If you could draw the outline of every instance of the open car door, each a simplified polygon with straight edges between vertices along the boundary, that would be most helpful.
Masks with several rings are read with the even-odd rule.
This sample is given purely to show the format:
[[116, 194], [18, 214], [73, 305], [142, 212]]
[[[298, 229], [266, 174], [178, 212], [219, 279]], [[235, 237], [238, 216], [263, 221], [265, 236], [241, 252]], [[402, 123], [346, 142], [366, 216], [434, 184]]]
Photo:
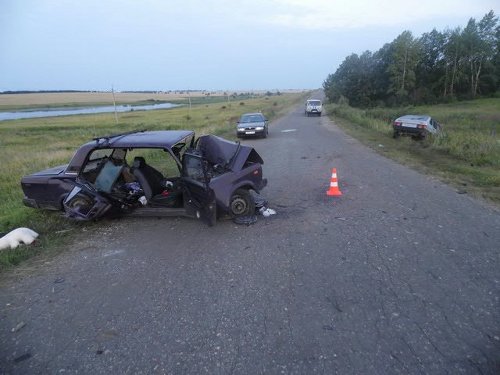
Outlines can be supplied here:
[[87, 184], [81, 184], [75, 181], [75, 186], [65, 199], [63, 202], [64, 211], [66, 216], [78, 220], [91, 220], [99, 218], [109, 211], [112, 206], [108, 199], [99, 194], [97, 191]]
[[107, 161], [97, 176], [93, 186], [84, 180], [78, 179], [74, 182], [75, 186], [65, 199], [63, 205], [66, 216], [80, 220], [90, 220], [99, 218], [108, 212], [113, 205], [109, 195], [113, 186], [116, 182], [122, 171], [124, 165], [114, 165], [111, 161]]
[[184, 204], [185, 209], [189, 215], [200, 219], [210, 226], [216, 225], [216, 200], [214, 191], [209, 186], [210, 179], [207, 175], [206, 163], [199, 152], [191, 149], [184, 154], [182, 162], [182, 177]]

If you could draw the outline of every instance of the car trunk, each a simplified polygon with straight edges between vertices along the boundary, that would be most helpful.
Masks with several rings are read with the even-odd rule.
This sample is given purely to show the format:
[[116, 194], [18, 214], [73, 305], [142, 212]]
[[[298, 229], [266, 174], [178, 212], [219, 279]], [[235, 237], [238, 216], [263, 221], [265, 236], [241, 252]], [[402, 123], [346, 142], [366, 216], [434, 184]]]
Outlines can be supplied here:
[[63, 178], [67, 165], [61, 165], [59, 166], [50, 168], [25, 176], [21, 180], [21, 186], [25, 196], [23, 200], [24, 204], [31, 207], [50, 209], [56, 210], [61, 208], [60, 203], [61, 195], [65, 193], [65, 188], [58, 183], [54, 179], [59, 177]]
[[65, 165], [62, 165], [46, 169], [32, 174], [32, 175], [27, 176], [25, 177], [36, 176], [51, 176], [58, 175], [64, 172], [67, 167], [67, 164], [63, 164]]

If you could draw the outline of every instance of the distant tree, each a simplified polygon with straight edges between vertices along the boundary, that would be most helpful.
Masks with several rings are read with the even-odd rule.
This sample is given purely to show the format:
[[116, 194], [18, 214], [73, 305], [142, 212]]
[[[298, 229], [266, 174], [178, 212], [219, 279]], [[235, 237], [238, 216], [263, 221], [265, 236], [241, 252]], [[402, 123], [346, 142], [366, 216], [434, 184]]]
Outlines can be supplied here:
[[473, 98], [478, 94], [478, 86], [481, 74], [485, 63], [493, 61], [495, 52], [496, 42], [496, 26], [498, 19], [491, 10], [490, 12], [483, 17], [478, 24], [473, 17], [470, 19], [466, 27], [463, 31], [462, 36], [465, 49], [465, 55], [469, 70], [469, 75], [470, 93]]
[[416, 75], [415, 70], [418, 62], [420, 51], [420, 45], [418, 40], [414, 38], [410, 31], [403, 31], [391, 44], [391, 61], [388, 67], [387, 72], [389, 76], [390, 83], [389, 88], [389, 93], [395, 94], [397, 98], [403, 101], [407, 99], [410, 91], [414, 90], [416, 79]]
[[496, 78], [496, 90], [500, 90], [500, 23], [496, 28], [495, 34], [496, 38], [495, 47], [495, 54], [492, 62], [494, 73], [493, 73]]
[[369, 51], [365, 51], [362, 55], [352, 54], [345, 59], [334, 74], [328, 76], [323, 85], [326, 95], [330, 101], [336, 101], [342, 96], [348, 99], [351, 104], [355, 106], [370, 106], [374, 95], [374, 88], [372, 82], [372, 72], [374, 67], [373, 62], [373, 54]]
[[444, 53], [444, 46], [446, 38], [444, 34], [439, 32], [435, 28], [431, 32], [423, 34], [419, 41], [421, 52], [420, 58], [416, 67], [416, 101], [429, 102], [433, 102], [440, 96], [443, 91], [443, 82], [439, 79], [445, 75], [446, 67]]
[[460, 28], [457, 28], [453, 30], [447, 30], [444, 35], [445, 39], [443, 47], [443, 51], [445, 67], [444, 80], [442, 78], [443, 84], [443, 97], [455, 97], [455, 85], [462, 75], [461, 68], [463, 61], [464, 49], [464, 45], [462, 37], [462, 32]]
[[374, 53], [367, 51], [360, 55], [354, 54], [347, 56], [334, 73], [328, 75], [323, 84], [326, 96], [332, 101], [348, 101], [352, 106], [398, 105], [410, 102], [415, 104], [453, 98], [475, 97], [479, 95], [491, 94], [500, 89], [500, 26], [498, 17], [491, 10], [478, 22], [471, 18], [464, 29], [459, 27], [441, 32], [434, 29], [415, 39], [410, 31], [404, 31], [390, 43], [385, 44], [381, 49]]

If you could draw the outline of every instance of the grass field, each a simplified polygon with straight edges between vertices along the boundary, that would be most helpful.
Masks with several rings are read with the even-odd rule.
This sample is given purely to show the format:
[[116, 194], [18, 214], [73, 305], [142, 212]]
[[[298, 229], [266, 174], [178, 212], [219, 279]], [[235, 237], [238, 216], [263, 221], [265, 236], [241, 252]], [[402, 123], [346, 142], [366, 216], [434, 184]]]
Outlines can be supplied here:
[[[470, 194], [487, 200], [500, 207], [500, 99], [479, 99], [478, 100], [428, 106], [397, 108], [378, 108], [367, 110], [355, 109], [345, 105], [329, 104], [326, 109], [335, 119], [339, 125], [349, 133], [383, 154], [427, 173], [435, 175], [456, 187], [458, 192]], [[392, 121], [403, 114], [429, 114], [442, 124], [443, 130], [440, 135], [428, 137], [425, 141], [414, 141], [410, 138], [392, 139]]]
[[[115, 121], [114, 113], [5, 121], [0, 122], [0, 146], [2, 163], [0, 165], [0, 232], [6, 232], [16, 227], [25, 226], [32, 228], [41, 234], [40, 244], [34, 252], [33, 248], [11, 251], [3, 251], [0, 255], [0, 268], [15, 264], [37, 252], [47, 251], [69, 229], [73, 229], [79, 225], [62, 218], [59, 213], [30, 209], [22, 205], [23, 195], [20, 186], [20, 180], [22, 176], [53, 166], [67, 163], [78, 146], [94, 137], [137, 129], [159, 130], [178, 129], [194, 130], [198, 135], [207, 134], [220, 135], [230, 139], [235, 139], [235, 124], [240, 115], [245, 112], [261, 111], [271, 120], [281, 112], [304, 99], [307, 93], [292, 93], [240, 100], [241, 99], [203, 104], [197, 104], [165, 110], [127, 112], [118, 114], [118, 125]], [[67, 101], [74, 101], [74, 97], [70, 95]], [[59, 96], [54, 100], [62, 100]]]

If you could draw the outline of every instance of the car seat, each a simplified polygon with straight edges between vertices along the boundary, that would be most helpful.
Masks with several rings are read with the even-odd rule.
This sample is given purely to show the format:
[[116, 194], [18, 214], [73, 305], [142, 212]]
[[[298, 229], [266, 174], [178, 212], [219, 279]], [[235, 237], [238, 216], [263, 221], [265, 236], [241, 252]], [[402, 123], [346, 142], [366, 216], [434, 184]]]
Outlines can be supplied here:
[[145, 197], [150, 201], [156, 194], [161, 194], [164, 189], [164, 185], [163, 182], [164, 178], [162, 174], [157, 170], [146, 163], [144, 157], [135, 157], [133, 163], [131, 171], [141, 186], [144, 192]]

